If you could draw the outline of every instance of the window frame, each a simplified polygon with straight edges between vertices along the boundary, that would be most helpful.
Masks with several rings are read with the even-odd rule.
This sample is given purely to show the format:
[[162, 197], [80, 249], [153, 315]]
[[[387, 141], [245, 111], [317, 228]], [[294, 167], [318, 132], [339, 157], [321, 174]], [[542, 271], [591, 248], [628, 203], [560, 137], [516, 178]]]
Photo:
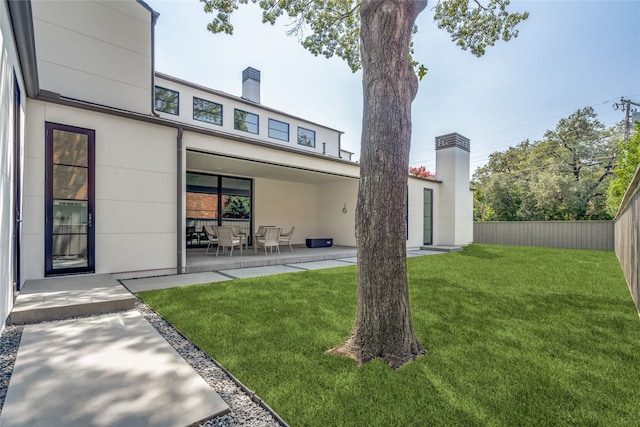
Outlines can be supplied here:
[[[180, 110], [180, 92], [172, 89], [166, 88], [155, 84], [154, 91], [154, 110], [160, 112], [173, 115], [179, 116]], [[176, 106], [175, 112], [173, 112], [161, 109], [158, 109], [158, 105], [157, 103], [159, 100], [165, 103], [165, 107], [171, 104], [165, 99], [157, 97], [157, 93], [158, 89], [169, 92], [174, 92], [177, 96], [176, 95], [175, 108]]]
[[[195, 96], [193, 96], [193, 120], [215, 125], [222, 126], [223, 124], [223, 105], [219, 103]], [[214, 114], [210, 111], [200, 109], [196, 110], [196, 100], [201, 101], [204, 103], [212, 104], [219, 107], [219, 122], [206, 120], [206, 119], [196, 117], [196, 111], [200, 113], [205, 113], [205, 117], [208, 114]]]
[[[247, 111], [236, 108], [234, 108], [234, 129], [237, 130], [258, 135], [259, 135], [259, 124], [260, 118], [259, 114], [252, 113]], [[248, 118], [249, 115], [256, 117], [256, 121], [255, 125], [257, 130], [254, 132], [251, 131], [247, 125], [247, 130], [239, 128], [238, 126], [237, 113], [246, 113]], [[248, 123], [254, 125], [254, 123], [247, 121], [245, 116], [244, 123]]]
[[[316, 131], [299, 126], [298, 125], [297, 140], [298, 145], [302, 145], [303, 146], [312, 148], [316, 148]], [[308, 144], [302, 143], [300, 139], [301, 133], [301, 131], [304, 131], [309, 132], [313, 134], [313, 139], [311, 140], [312, 144]], [[308, 136], [304, 135], [305, 139], [306, 138]]]
[[[290, 124], [276, 119], [270, 118], [268, 120], [268, 135], [270, 138], [288, 142], [290, 141]], [[280, 124], [286, 125], [286, 139], [277, 136], [273, 136], [271, 133], [272, 129], [277, 132], [280, 133], [284, 133], [284, 131], [274, 128], [270, 127], [272, 122], [274, 122]]]

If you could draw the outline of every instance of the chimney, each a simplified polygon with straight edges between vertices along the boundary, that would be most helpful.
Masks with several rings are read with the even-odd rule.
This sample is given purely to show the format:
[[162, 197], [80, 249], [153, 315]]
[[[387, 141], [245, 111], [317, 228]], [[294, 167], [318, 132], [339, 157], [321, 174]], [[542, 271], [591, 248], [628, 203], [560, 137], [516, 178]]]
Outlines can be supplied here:
[[439, 200], [439, 244], [448, 245], [465, 245], [472, 241], [473, 231], [473, 198], [470, 186], [470, 140], [457, 133], [446, 134], [435, 138], [436, 160], [436, 179], [441, 181]]
[[247, 67], [242, 73], [242, 98], [249, 101], [256, 103], [260, 103], [260, 71], [251, 67]]

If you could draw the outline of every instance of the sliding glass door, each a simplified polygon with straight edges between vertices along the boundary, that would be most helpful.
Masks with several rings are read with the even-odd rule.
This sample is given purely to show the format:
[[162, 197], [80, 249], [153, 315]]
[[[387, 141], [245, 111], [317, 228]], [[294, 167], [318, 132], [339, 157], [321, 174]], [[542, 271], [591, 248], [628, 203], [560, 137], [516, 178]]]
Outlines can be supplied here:
[[203, 226], [209, 224], [216, 225], [233, 226], [238, 228], [248, 236], [251, 236], [252, 204], [252, 179], [240, 178], [192, 172], [187, 172], [186, 214], [187, 238], [187, 245], [192, 246], [203, 241]]

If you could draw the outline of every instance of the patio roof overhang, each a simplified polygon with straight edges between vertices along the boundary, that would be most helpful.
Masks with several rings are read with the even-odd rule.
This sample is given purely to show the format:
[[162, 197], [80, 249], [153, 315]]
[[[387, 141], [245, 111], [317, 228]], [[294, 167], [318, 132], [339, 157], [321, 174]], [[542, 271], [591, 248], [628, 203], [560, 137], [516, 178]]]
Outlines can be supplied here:
[[192, 149], [188, 149], [186, 153], [186, 162], [188, 171], [253, 178], [260, 178], [317, 185], [358, 179], [358, 176], [352, 176], [326, 171], [314, 170], [300, 166], [296, 166], [233, 156], [217, 153], [211, 153]]

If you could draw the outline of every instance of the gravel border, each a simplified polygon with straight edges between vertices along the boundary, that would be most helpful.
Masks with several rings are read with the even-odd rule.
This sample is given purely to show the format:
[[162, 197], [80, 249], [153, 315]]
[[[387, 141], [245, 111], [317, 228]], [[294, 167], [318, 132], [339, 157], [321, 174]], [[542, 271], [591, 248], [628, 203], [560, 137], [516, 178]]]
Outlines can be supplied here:
[[[208, 355], [185, 337], [162, 317], [139, 299], [136, 299], [135, 308], [158, 332], [194, 369], [228, 405], [231, 411], [229, 414], [193, 424], [200, 427], [234, 427], [238, 426], [249, 427], [288, 427], [287, 423], [278, 416], [270, 407]], [[3, 406], [16, 358], [23, 329], [23, 325], [7, 325], [0, 337], [0, 413]]]
[[1, 412], [6, 396], [10, 380], [17, 355], [18, 350], [21, 339], [23, 329], [23, 325], [6, 325], [5, 328], [0, 337], [0, 412]]

